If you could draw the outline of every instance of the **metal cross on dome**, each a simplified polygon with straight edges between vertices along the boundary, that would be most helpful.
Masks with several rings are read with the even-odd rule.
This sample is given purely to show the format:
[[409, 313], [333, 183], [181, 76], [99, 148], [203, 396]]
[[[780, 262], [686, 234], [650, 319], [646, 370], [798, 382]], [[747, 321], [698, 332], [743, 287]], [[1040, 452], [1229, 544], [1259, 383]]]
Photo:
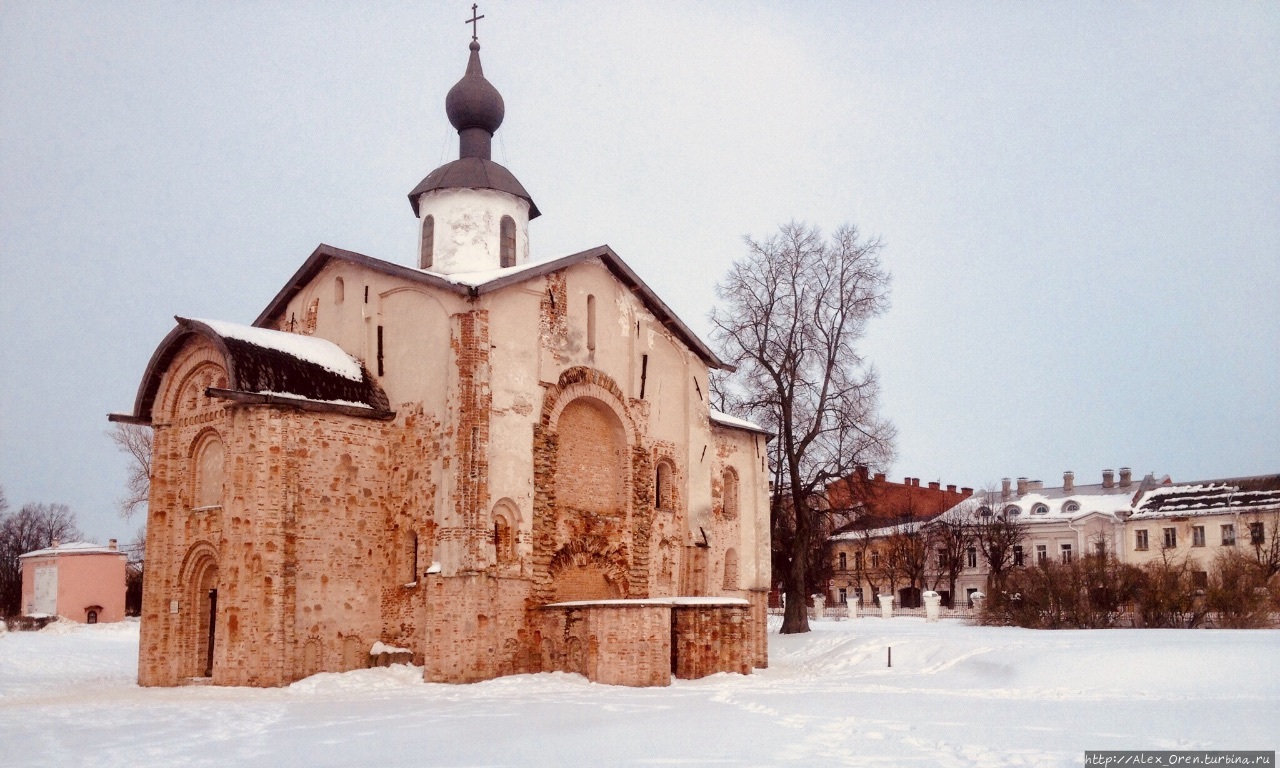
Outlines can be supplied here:
[[476, 15], [478, 7], [477, 4], [473, 4], [472, 8], [473, 12], [472, 18], [463, 23], [468, 23], [473, 25], [473, 41], [477, 41], [477, 36], [478, 20], [486, 17], [483, 15]]

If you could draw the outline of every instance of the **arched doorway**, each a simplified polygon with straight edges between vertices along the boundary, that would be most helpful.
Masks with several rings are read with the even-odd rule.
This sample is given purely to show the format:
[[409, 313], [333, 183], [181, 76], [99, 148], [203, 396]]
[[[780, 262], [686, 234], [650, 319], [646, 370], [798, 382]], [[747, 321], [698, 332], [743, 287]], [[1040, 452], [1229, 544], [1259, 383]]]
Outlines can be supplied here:
[[211, 554], [203, 553], [194, 564], [188, 580], [188, 605], [192, 607], [187, 620], [187, 640], [185, 644], [188, 650], [187, 677], [212, 677], [217, 633], [217, 605], [218, 567], [216, 561]]

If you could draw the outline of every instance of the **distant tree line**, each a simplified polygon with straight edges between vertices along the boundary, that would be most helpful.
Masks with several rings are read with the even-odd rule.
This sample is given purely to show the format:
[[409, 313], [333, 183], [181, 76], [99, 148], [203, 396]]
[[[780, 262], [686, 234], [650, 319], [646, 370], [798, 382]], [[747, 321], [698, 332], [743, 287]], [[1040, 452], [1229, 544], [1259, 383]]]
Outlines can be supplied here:
[[1257, 521], [1270, 529], [1251, 546], [1220, 553], [1204, 570], [1186, 557], [1176, 557], [1166, 549], [1161, 558], [1138, 565], [1119, 562], [1112, 553], [1092, 553], [1065, 563], [1048, 561], [1023, 568], [1010, 569], [997, 584], [993, 579], [980, 621], [987, 624], [1005, 624], [1036, 628], [1102, 628], [1126, 625], [1160, 628], [1193, 628], [1197, 627], [1250, 628], [1273, 626], [1280, 607], [1280, 516], [1271, 516], [1269, 521]]

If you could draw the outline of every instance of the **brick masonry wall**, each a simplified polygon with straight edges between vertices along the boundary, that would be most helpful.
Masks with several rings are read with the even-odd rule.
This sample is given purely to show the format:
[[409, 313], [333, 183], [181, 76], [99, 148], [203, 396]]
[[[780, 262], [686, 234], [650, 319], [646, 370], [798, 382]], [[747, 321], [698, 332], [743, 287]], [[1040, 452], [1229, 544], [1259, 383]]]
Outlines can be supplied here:
[[749, 674], [753, 666], [750, 651], [750, 608], [746, 606], [699, 606], [677, 605], [673, 607], [674, 665], [675, 676], [684, 679], [694, 679], [721, 672]]
[[542, 609], [544, 642], [542, 660], [544, 670], [581, 673], [594, 682], [631, 686], [665, 686], [670, 684], [671, 668], [672, 609], [669, 605], [640, 603], [625, 605], [549, 606]]

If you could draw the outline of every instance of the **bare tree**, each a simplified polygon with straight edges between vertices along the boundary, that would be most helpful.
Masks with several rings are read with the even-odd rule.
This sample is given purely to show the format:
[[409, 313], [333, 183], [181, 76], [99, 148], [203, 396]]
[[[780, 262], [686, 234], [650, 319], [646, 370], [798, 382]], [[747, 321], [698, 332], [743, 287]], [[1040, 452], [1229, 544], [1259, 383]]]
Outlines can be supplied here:
[[1247, 523], [1247, 529], [1252, 550], [1252, 560], [1265, 581], [1280, 572], [1280, 512], [1260, 513], [1247, 514], [1242, 520]]
[[1023, 543], [1027, 534], [1027, 525], [1018, 517], [995, 511], [996, 503], [994, 495], [989, 492], [984, 502], [979, 502], [974, 508], [976, 512], [972, 518], [974, 536], [979, 550], [988, 570], [988, 589], [997, 600], [1003, 588], [1007, 571], [1014, 565], [1015, 549]]
[[792, 222], [764, 241], [746, 238], [747, 256], [736, 262], [716, 290], [724, 305], [711, 313], [713, 336], [726, 359], [738, 368], [726, 384], [727, 402], [744, 410], [778, 435], [768, 446], [789, 505], [793, 531], [782, 557], [787, 601], [782, 633], [808, 632], [806, 597], [811, 550], [824, 551], [817, 501], [828, 483], [849, 474], [858, 465], [880, 466], [892, 459], [895, 431], [892, 424], [878, 415], [878, 377], [855, 348], [870, 319], [887, 310], [889, 277], [879, 262], [880, 240], [862, 240], [854, 226], [840, 227], [827, 242], [818, 228]]
[[937, 553], [934, 588], [935, 590], [945, 578], [948, 586], [948, 607], [954, 606], [958, 578], [966, 566], [968, 550], [976, 545], [972, 523], [958, 515], [954, 517], [945, 516], [936, 519], [931, 525], [933, 532], [933, 545]]
[[11, 616], [21, 611], [21, 576], [20, 555], [50, 546], [53, 540], [70, 541], [81, 537], [74, 514], [66, 504], [27, 503], [17, 513], [0, 515], [0, 615]]
[[128, 459], [128, 475], [125, 495], [117, 500], [117, 509], [121, 517], [128, 520], [141, 508], [145, 508], [148, 502], [150, 482], [153, 441], [153, 432], [149, 426], [117, 422], [107, 433], [119, 451], [125, 454]]

